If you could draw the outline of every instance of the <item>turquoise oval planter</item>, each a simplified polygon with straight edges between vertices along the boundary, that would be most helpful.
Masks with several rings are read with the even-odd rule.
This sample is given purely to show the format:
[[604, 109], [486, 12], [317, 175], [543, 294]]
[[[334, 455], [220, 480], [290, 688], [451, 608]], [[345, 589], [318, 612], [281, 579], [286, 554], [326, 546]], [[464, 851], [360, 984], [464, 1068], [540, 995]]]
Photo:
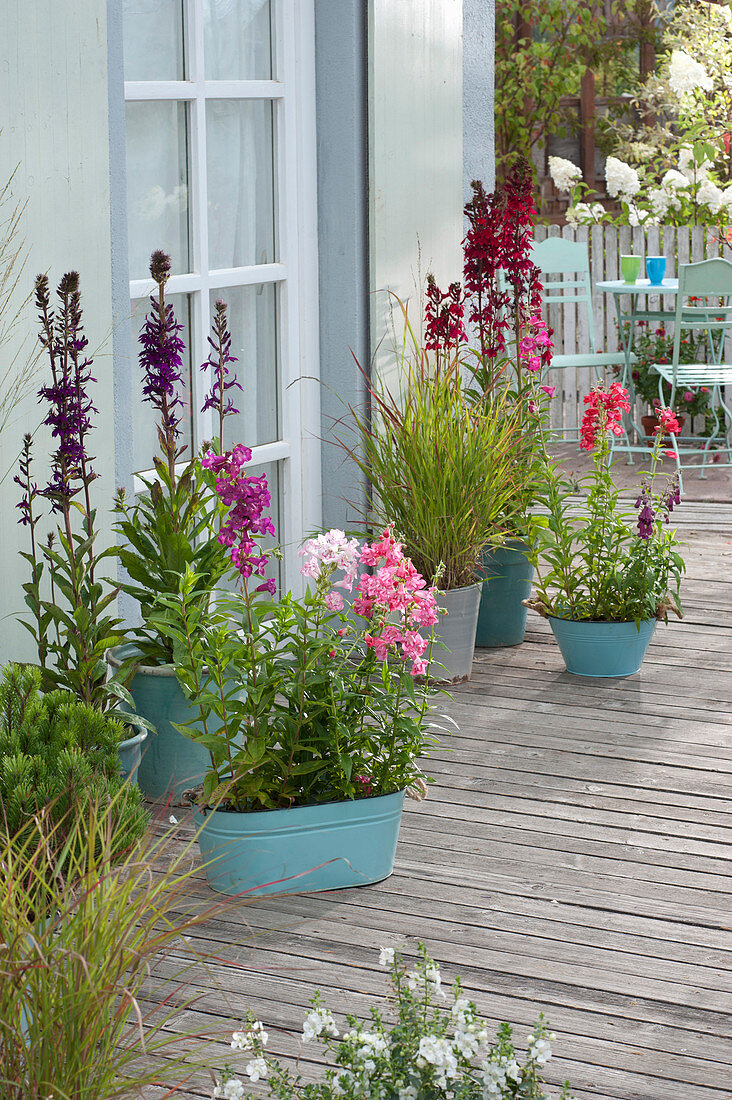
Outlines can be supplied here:
[[194, 814], [199, 845], [209, 885], [217, 892], [228, 895], [250, 894], [264, 896], [285, 893], [306, 893], [365, 885], [385, 879], [392, 873], [405, 794], [401, 792], [368, 798], [274, 810], [243, 813], [215, 810]]
[[481, 595], [476, 634], [476, 647], [502, 647], [519, 645], [523, 642], [526, 628], [527, 610], [522, 601], [531, 595], [534, 572], [534, 568], [525, 555], [529, 545], [521, 540], [515, 539], [485, 551], [479, 564], [480, 573], [486, 577], [481, 586]]
[[[181, 689], [172, 666], [139, 666], [129, 686], [137, 712], [154, 726], [156, 732], [150, 734], [138, 765], [138, 785], [147, 798], [156, 801], [179, 801], [183, 791], [201, 784], [210, 763], [210, 755], [203, 747], [181, 734], [172, 724], [186, 722], [191, 718], [192, 710]], [[135, 652], [134, 644], [118, 647], [108, 658], [116, 666]]]
[[118, 748], [118, 754], [120, 762], [120, 769], [122, 777], [129, 780], [132, 785], [138, 785], [138, 772], [143, 750], [143, 745], [148, 735], [148, 730], [143, 730], [134, 736], [120, 742]]
[[591, 677], [613, 678], [630, 676], [639, 671], [656, 626], [656, 620], [641, 621], [638, 628], [634, 622], [603, 622], [581, 621], [550, 617], [549, 622], [558, 643], [568, 671], [576, 675]]

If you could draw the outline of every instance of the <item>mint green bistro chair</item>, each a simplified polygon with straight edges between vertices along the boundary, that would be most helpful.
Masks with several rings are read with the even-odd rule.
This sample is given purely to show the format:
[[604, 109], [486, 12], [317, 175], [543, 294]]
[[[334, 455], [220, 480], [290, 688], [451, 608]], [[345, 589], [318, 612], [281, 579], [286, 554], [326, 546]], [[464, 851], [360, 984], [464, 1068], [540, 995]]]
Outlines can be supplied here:
[[[732, 386], [732, 363], [723, 363], [725, 338], [728, 333], [732, 334], [732, 262], [721, 258], [714, 258], [697, 263], [679, 265], [679, 286], [674, 317], [674, 342], [671, 362], [667, 364], [653, 363], [652, 368], [659, 376], [659, 397], [664, 402], [663, 381], [671, 386], [670, 406], [673, 407], [677, 391], [694, 391], [706, 386], [710, 391], [710, 406], [714, 412], [715, 424], [711, 436], [684, 436], [680, 446], [676, 436], [672, 436], [671, 446], [675, 454], [678, 474], [682, 479], [682, 469], [698, 469], [701, 479], [711, 458], [719, 456], [720, 451], [712, 448], [720, 442], [727, 455], [726, 466], [732, 465], [732, 448], [730, 437], [732, 414], [723, 388]], [[679, 364], [680, 347], [683, 330], [706, 330], [710, 363]], [[699, 299], [702, 304], [695, 304], [694, 299]], [[686, 462], [687, 457], [698, 461]]]
[[[601, 352], [597, 350], [592, 305], [592, 286], [590, 272], [588, 247], [585, 243], [571, 241], [558, 237], [551, 237], [533, 245], [530, 257], [541, 272], [544, 291], [543, 299], [546, 304], [563, 306], [576, 302], [580, 308], [584, 307], [589, 348], [573, 353], [562, 353], [553, 355], [551, 369], [588, 368], [594, 371], [596, 380], [602, 380], [607, 369], [619, 367], [625, 371], [629, 363], [636, 362], [632, 353], [628, 358], [623, 350], [612, 352]], [[559, 429], [556, 434], [576, 432], [580, 429]]]

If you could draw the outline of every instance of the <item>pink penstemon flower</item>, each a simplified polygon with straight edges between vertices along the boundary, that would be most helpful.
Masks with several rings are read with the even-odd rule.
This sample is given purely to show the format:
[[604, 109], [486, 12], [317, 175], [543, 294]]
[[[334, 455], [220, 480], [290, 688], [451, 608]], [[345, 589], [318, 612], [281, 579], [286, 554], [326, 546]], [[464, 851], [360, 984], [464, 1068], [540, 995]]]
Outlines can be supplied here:
[[552, 342], [545, 323], [537, 310], [533, 310], [525, 329], [525, 334], [519, 342], [519, 358], [522, 366], [527, 370], [533, 373], [539, 372], [550, 364], [551, 358]]
[[630, 411], [629, 394], [618, 382], [613, 382], [607, 392], [601, 382], [595, 386], [589, 395], [585, 396], [584, 403], [588, 406], [583, 417], [580, 432], [580, 447], [591, 452], [595, 447], [598, 435], [608, 431], [617, 436], [622, 435], [622, 413]]
[[[403, 552], [401, 544], [395, 541], [391, 532], [387, 529], [378, 542], [363, 548], [361, 555], [362, 563], [377, 567], [375, 574], [362, 574], [358, 587], [358, 596], [354, 603], [355, 612], [372, 621], [381, 621], [381, 628], [365, 635], [366, 644], [374, 650], [378, 659], [386, 660], [390, 652], [400, 651], [403, 658], [412, 661], [411, 674], [415, 676], [424, 674], [426, 663], [422, 658], [428, 643], [418, 632], [419, 628], [434, 625], [438, 619], [434, 588], [428, 588], [426, 582]], [[399, 623], [387, 622], [396, 612], [399, 616]]]
[[324, 600], [325, 604], [329, 611], [334, 612], [342, 611], [344, 607], [344, 601], [342, 595], [336, 591], [332, 591], [327, 593]]
[[[334, 589], [339, 586], [352, 590], [359, 566], [371, 567], [373, 573], [361, 573], [352, 607], [354, 613], [373, 625], [363, 633], [363, 640], [381, 662], [394, 655], [411, 662], [411, 675], [423, 675], [428, 663], [422, 658], [429, 644], [419, 630], [435, 625], [438, 619], [434, 589], [430, 587], [403, 551], [402, 544], [395, 540], [391, 531], [387, 528], [377, 540], [360, 548], [356, 539], [348, 540], [343, 532], [335, 530], [307, 541], [300, 554], [307, 557], [301, 568], [302, 574], [315, 580], [322, 587], [324, 604], [331, 613], [342, 612], [344, 605], [343, 597]], [[345, 573], [345, 580], [333, 582], [333, 577], [339, 570]], [[339, 637], [345, 636], [342, 629], [337, 632]]]
[[680, 430], [680, 426], [677, 418], [673, 410], [669, 408], [659, 408], [657, 411], [657, 423], [652, 434], [656, 435], [669, 433], [677, 435]]

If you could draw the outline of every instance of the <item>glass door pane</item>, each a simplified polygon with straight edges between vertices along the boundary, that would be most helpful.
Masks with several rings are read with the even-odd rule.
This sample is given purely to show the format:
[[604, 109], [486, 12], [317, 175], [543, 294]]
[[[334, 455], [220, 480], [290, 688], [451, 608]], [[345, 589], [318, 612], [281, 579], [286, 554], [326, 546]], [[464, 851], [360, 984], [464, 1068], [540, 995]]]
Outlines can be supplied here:
[[[238, 412], [225, 420], [224, 444], [227, 449], [239, 443], [251, 447], [275, 441], [278, 437], [278, 389], [276, 288], [272, 283], [256, 286], [247, 286], [218, 290], [211, 293], [211, 313], [213, 317], [215, 301], [220, 298], [227, 303], [229, 327], [232, 338], [231, 354], [239, 360], [229, 368], [235, 372], [243, 390], [230, 390], [230, 397]], [[207, 393], [212, 383], [209, 371], [201, 381]]]
[[272, 78], [272, 59], [271, 0], [204, 0], [205, 76], [207, 80], [267, 80]]
[[184, 273], [190, 270], [188, 208], [188, 164], [187, 109], [185, 103], [173, 101], [128, 101], [126, 109], [127, 168], [127, 197], [130, 277], [135, 280], [149, 276], [149, 257], [153, 250], [162, 249], [171, 255], [173, 273]]
[[207, 100], [207, 139], [209, 261], [211, 269], [239, 267], [275, 262], [273, 108], [270, 100]]
[[124, 75], [126, 81], [185, 80], [183, 18], [183, 0], [123, 0], [123, 23]]

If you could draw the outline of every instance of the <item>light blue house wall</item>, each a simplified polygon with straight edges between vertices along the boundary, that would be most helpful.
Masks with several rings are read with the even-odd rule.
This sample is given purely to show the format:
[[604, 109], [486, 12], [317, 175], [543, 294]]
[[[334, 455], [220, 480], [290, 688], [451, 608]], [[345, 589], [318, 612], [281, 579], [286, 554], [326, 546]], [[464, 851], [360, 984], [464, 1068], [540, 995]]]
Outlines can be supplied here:
[[[4, 184], [13, 172], [13, 197], [26, 206], [21, 227], [29, 259], [16, 297], [19, 302], [31, 291], [36, 273], [47, 272], [54, 291], [62, 273], [75, 268], [80, 274], [86, 332], [94, 359], [97, 383], [93, 396], [99, 411], [90, 443], [96, 469], [101, 541], [111, 541], [111, 502], [115, 487], [114, 371], [116, 327], [121, 319], [113, 304], [111, 257], [114, 253], [110, 217], [109, 99], [107, 0], [74, 0], [73, 4], [52, 0], [6, 0], [0, 19], [0, 180]], [[28, 549], [28, 532], [17, 523], [19, 489], [13, 482], [23, 432], [35, 433], [35, 478], [42, 487], [48, 481], [50, 440], [39, 427], [43, 414], [33, 393], [17, 404], [0, 441], [0, 553], [3, 564], [3, 581], [0, 591], [0, 660], [33, 658], [32, 642], [15, 617], [24, 609], [22, 583], [28, 579], [27, 567], [17, 551]], [[37, 333], [33, 303], [25, 309], [25, 323], [15, 339]], [[12, 342], [0, 350], [0, 380], [16, 348]], [[48, 363], [40, 365], [35, 389], [47, 381]]]
[[353, 358], [366, 365], [370, 358], [370, 325], [368, 236], [369, 232], [367, 10], [363, 0], [316, 0], [315, 15], [319, 271], [320, 352], [322, 439], [323, 526], [347, 528], [356, 521], [366, 502], [365, 486], [344, 451], [327, 440], [342, 430], [341, 423], [349, 406], [362, 406], [365, 388]]
[[[124, 85], [122, 11], [119, 0], [107, 0], [107, 35], [109, 123], [109, 156], [111, 253], [110, 258], [112, 303], [115, 316], [128, 319], [130, 313], [127, 217], [125, 106], [122, 90]], [[133, 431], [132, 372], [135, 354], [130, 323], [117, 325], [115, 350], [114, 392], [116, 449], [115, 454], [115, 474], [118, 485], [130, 490], [132, 486], [133, 452]]]
[[327, 441], [333, 430], [345, 435], [340, 423], [350, 404], [367, 409], [367, 393], [350, 351], [365, 366], [375, 354], [380, 368], [389, 370], [387, 288], [408, 299], [415, 320], [421, 311], [416, 284], [431, 268], [443, 285], [460, 276], [461, 207], [475, 177], [492, 186], [494, 178], [493, 76], [495, 0], [335, 0], [315, 0], [320, 278], [320, 327], [323, 430], [323, 523], [347, 527], [356, 521], [366, 502], [365, 485], [342, 451]]
[[465, 197], [469, 197], [471, 180], [481, 179], [490, 191], [495, 181], [494, 79], [495, 0], [463, 0], [463, 172]]

